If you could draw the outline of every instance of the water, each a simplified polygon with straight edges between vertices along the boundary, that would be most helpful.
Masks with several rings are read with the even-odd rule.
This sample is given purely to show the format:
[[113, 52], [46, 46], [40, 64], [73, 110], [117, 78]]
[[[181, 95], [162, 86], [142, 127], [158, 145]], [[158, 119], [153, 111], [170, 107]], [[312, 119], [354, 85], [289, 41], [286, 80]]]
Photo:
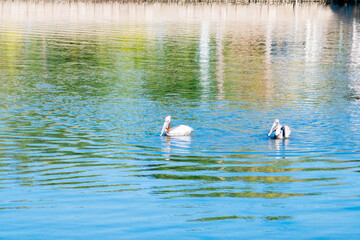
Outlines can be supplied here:
[[[360, 150], [360, 25], [358, 9], [313, 5], [299, 5], [267, 6], [142, 4], [4, 2], [0, 6], [0, 83], [0, 239], [135, 239], [206, 238], [213, 239], [244, 238], [289, 238], [298, 239], [315, 238], [354, 239], [360, 237]], [[173, 124], [188, 124], [196, 130], [192, 137], [174, 138], [159, 137], [165, 115], [172, 115]], [[275, 117], [292, 128], [292, 137], [287, 140], [270, 140], [266, 135]]]

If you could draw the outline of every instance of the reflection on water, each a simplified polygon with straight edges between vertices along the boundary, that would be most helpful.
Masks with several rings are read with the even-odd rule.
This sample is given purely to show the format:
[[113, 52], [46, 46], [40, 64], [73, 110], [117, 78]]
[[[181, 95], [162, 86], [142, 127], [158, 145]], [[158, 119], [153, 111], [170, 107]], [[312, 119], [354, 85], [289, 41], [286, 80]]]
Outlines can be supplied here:
[[[150, 234], [155, 238], [232, 238], [240, 236], [253, 238], [278, 237], [279, 233], [296, 238], [325, 238], [330, 231], [334, 238], [360, 237], [356, 224], [359, 220], [359, 190], [360, 90], [359, 10], [352, 8], [333, 9], [329, 6], [305, 5], [262, 6], [256, 5], [204, 5], [37, 2], [3, 1], [0, 5], [0, 175], [0, 211], [8, 217], [1, 220], [0, 235], [7, 239], [89, 238], [110, 238], [119, 234], [132, 238], [145, 238]], [[192, 137], [158, 137], [164, 119], [168, 114], [196, 129]], [[282, 140], [269, 139], [265, 136], [274, 118], [284, 121], [292, 128], [291, 138]]]
[[[239, 219], [252, 220], [256, 219], [255, 217], [251, 216], [224, 216], [222, 217], [212, 217], [199, 219], [191, 220], [189, 221], [215, 221], [222, 220], [235, 219]], [[263, 218], [262, 219], [270, 221], [276, 220], [280, 220], [291, 219], [291, 217], [289, 216], [267, 216]]]
[[181, 154], [190, 153], [191, 140], [192, 136], [175, 136], [171, 137], [167, 136], [166, 137], [162, 137], [162, 138], [165, 143], [163, 145], [165, 146], [161, 149], [165, 154], [161, 155], [167, 157], [165, 160], [169, 161], [172, 154], [176, 153]]
[[289, 146], [290, 140], [290, 139], [286, 138], [288, 139], [275, 139], [269, 138], [268, 140], [269, 146], [270, 148], [278, 151], [282, 150], [286, 151], [288, 144]]

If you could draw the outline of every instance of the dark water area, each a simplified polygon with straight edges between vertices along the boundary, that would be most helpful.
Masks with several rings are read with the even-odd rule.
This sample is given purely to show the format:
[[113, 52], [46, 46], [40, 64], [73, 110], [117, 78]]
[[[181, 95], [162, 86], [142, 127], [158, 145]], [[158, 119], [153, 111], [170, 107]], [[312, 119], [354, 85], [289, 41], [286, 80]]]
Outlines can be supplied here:
[[[307, 239], [311, 238], [342, 239], [360, 239], [360, 32], [359, 13], [357, 9], [318, 5], [187, 5], [165, 4], [75, 3], [46, 3], [6, 1], [0, 4], [0, 239], [170, 239], [221, 239], [246, 238]], [[166, 115], [172, 115], [173, 125], [186, 124], [196, 129], [190, 137], [159, 137]], [[284, 140], [267, 139], [267, 133], [276, 117], [292, 128], [291, 138]]]

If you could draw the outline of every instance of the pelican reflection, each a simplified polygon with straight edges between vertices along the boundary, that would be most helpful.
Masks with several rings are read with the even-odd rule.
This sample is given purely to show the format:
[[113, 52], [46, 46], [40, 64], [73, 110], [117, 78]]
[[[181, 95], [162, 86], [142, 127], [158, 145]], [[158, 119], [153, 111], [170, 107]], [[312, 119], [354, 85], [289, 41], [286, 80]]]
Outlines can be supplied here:
[[187, 153], [191, 152], [189, 150], [191, 145], [192, 137], [190, 136], [166, 136], [161, 138], [164, 142], [163, 145], [164, 147], [162, 148], [164, 153], [166, 153], [162, 155], [166, 157], [165, 161], [166, 160], [170, 160], [171, 154], [174, 153]]
[[291, 140], [287, 138], [281, 139], [271, 139], [269, 138], [268, 140], [269, 148], [275, 150], [279, 151], [282, 150], [286, 150], [288, 145], [290, 141]]

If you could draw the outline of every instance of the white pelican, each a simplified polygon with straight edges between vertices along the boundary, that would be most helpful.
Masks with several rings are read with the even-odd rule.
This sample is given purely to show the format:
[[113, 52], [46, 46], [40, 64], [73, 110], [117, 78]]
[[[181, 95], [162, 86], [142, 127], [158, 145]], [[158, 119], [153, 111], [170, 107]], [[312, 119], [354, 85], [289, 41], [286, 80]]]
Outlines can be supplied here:
[[288, 138], [289, 137], [291, 132], [290, 128], [286, 125], [283, 126], [280, 124], [278, 119], [275, 119], [275, 120], [268, 134], [267, 134], [269, 138], [274, 131], [274, 135], [273, 138], [280, 139], [284, 138]]
[[170, 130], [171, 120], [171, 116], [167, 116], [165, 119], [164, 126], [163, 124], [162, 130], [160, 136], [163, 136], [164, 133], [167, 136], [186, 136], [190, 135], [191, 132], [195, 130], [194, 129], [186, 125], [179, 125], [171, 129]]

